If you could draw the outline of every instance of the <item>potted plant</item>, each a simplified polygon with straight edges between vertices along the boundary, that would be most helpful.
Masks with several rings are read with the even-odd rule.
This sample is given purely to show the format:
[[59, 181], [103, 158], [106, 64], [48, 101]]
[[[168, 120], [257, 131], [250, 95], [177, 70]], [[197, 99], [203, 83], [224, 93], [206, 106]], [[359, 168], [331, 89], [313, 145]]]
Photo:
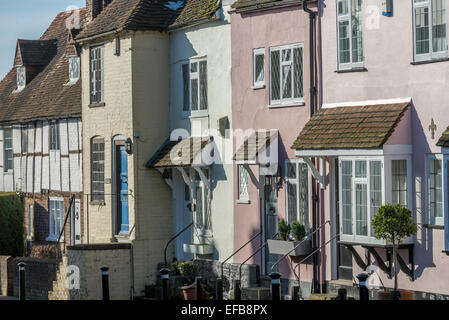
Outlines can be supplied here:
[[403, 293], [398, 291], [398, 270], [397, 255], [399, 244], [406, 238], [417, 233], [417, 229], [416, 225], [413, 221], [412, 214], [410, 210], [397, 204], [397, 205], [388, 204], [379, 208], [378, 213], [373, 219], [372, 223], [374, 234], [377, 239], [382, 239], [392, 244], [393, 249], [394, 269], [394, 292], [379, 292], [379, 298], [385, 300], [389, 295], [392, 299], [405, 298], [410, 298], [410, 292], [404, 291]]
[[[305, 240], [307, 234], [305, 226], [298, 222], [294, 222], [290, 225], [286, 223], [285, 219], [281, 219], [278, 225], [280, 240], [275, 240], [271, 239], [267, 240], [269, 250], [271, 254], [277, 254], [284, 255], [288, 253], [293, 257], [306, 255], [311, 252], [311, 240]], [[290, 241], [291, 237], [294, 241]]]
[[193, 261], [178, 261], [174, 264], [173, 268], [183, 277], [183, 281], [184, 285], [180, 287], [184, 300], [195, 300], [195, 293], [196, 287], [194, 281], [194, 265]]

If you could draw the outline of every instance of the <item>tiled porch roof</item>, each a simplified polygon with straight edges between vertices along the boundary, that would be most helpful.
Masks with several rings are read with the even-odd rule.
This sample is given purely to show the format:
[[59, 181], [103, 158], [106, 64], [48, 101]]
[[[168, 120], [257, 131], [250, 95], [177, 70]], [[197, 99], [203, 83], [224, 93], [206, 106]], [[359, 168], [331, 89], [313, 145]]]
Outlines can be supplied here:
[[444, 147], [449, 147], [449, 126], [444, 133], [443, 131], [443, 133], [438, 142], [437, 141], [437, 146]]
[[395, 128], [410, 105], [410, 102], [395, 103], [357, 106], [346, 106], [344, 105], [333, 108], [328, 108], [322, 109], [313, 116], [306, 125], [291, 148], [298, 150], [352, 149], [362, 149], [381, 148], [394, 131]]
[[150, 168], [185, 167], [189, 167], [195, 164], [194, 162], [208, 144], [212, 141], [211, 137], [191, 137], [178, 141], [171, 141], [168, 139], [164, 144], [148, 162], [146, 166]]
[[278, 132], [277, 130], [257, 130], [247, 139], [244, 142], [239, 148], [234, 156], [234, 160], [242, 162], [247, 161], [255, 161], [260, 154], [269, 147], [271, 143], [276, 139]]

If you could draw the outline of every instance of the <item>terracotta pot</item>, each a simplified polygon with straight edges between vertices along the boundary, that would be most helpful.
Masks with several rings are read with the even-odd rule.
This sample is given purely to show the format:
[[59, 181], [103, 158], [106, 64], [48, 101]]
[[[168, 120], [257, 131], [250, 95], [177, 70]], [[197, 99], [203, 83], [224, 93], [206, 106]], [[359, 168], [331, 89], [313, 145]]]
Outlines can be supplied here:
[[184, 298], [184, 300], [195, 300], [196, 298], [196, 286], [192, 285], [194, 286], [185, 287], [181, 288], [182, 293]]
[[[401, 290], [400, 293], [400, 300], [414, 300], [414, 292], [409, 290]], [[379, 291], [378, 294], [378, 300], [393, 300], [392, 291]]]
[[378, 294], [378, 300], [392, 300], [392, 292], [390, 291], [379, 291]]

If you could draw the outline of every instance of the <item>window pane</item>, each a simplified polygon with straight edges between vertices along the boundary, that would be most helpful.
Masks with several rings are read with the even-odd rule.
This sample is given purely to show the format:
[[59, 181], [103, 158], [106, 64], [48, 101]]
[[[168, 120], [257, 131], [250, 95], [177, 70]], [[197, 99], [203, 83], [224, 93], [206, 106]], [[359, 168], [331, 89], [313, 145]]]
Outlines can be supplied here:
[[[382, 188], [383, 190], [382, 181], [382, 165], [381, 161], [370, 161], [370, 219], [371, 221], [375, 218], [373, 217], [378, 213], [378, 209], [382, 206]], [[371, 235], [374, 235], [372, 227], [371, 229]]]
[[200, 110], [207, 110], [208, 108], [207, 86], [207, 62], [205, 61], [201, 61], [200, 64], [200, 75], [199, 73], [200, 79]]
[[189, 103], [190, 99], [189, 92], [189, 64], [186, 64], [182, 65], [183, 87], [183, 110], [185, 111], [189, 111]]
[[280, 100], [280, 55], [279, 51], [272, 51], [271, 54], [271, 96], [272, 100]]
[[366, 178], [367, 176], [367, 162], [365, 161], [355, 161], [355, 177], [358, 178]]
[[339, 49], [340, 63], [350, 63], [350, 49], [349, 28], [349, 21], [340, 21], [339, 24]]
[[442, 187], [442, 171], [441, 160], [436, 159], [432, 159], [430, 162], [430, 217], [443, 217], [443, 208]]
[[290, 182], [287, 182], [287, 186], [288, 204], [288, 222], [290, 223], [296, 221], [297, 221], [297, 185]]
[[356, 196], [356, 235], [368, 236], [368, 231], [367, 226], [368, 228], [367, 213], [367, 184], [356, 184], [355, 188]]
[[295, 179], [296, 177], [296, 163], [287, 163], [287, 178], [291, 179]]
[[192, 111], [197, 111], [198, 109], [198, 79], [192, 79], [191, 82], [191, 107]]
[[342, 180], [341, 184], [342, 184], [341, 188], [342, 196], [342, 216], [343, 234], [352, 235], [352, 174], [352, 161], [342, 161], [341, 164]]
[[352, 0], [352, 13], [351, 17], [352, 25], [352, 62], [363, 62], [363, 56], [362, 33], [362, 11], [361, 0]]
[[429, 10], [426, 6], [425, 8], [419, 8], [415, 9], [415, 26], [416, 48], [416, 54], [423, 54], [430, 53], [429, 38]]
[[348, 2], [350, 0], [339, 0], [338, 3], [338, 14], [341, 15], [345, 15], [349, 13]]
[[255, 57], [255, 83], [263, 83], [264, 81], [264, 54], [257, 54]]
[[241, 165], [238, 166], [239, 174], [239, 198], [240, 200], [244, 200], [248, 199], [249, 195], [248, 190], [248, 180], [249, 176], [247, 170]]
[[392, 160], [392, 200], [393, 204], [399, 204], [403, 206], [407, 206], [407, 160]]
[[308, 166], [304, 163], [300, 163], [299, 166], [299, 220], [307, 229], [309, 224], [309, 198], [308, 194], [309, 194]]
[[447, 51], [446, 25], [446, 17], [445, 0], [432, 0], [432, 34], [433, 48], [433, 52]]
[[283, 99], [287, 98], [287, 99], [292, 97], [292, 68], [291, 64], [286, 66], [282, 66], [282, 97]]
[[97, 139], [92, 140], [92, 150], [91, 159], [92, 163], [91, 172], [91, 180], [92, 186], [91, 184], [92, 201], [104, 201], [104, 179], [105, 181], [104, 172], [104, 161], [105, 157], [104, 152], [104, 139]]
[[303, 89], [303, 48], [295, 48], [293, 49], [294, 59], [294, 98], [299, 98], [303, 97], [304, 94]]

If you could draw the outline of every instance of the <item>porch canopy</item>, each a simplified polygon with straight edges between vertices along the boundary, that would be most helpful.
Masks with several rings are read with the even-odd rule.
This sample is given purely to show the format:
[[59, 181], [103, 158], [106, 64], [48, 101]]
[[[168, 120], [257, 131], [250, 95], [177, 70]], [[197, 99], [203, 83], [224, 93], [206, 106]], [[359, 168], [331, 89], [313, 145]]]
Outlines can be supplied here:
[[[411, 118], [408, 112], [411, 102], [411, 98], [399, 99], [331, 104], [325, 105], [316, 113], [312, 117], [302, 130], [292, 147], [295, 151], [296, 156], [304, 159], [311, 169], [314, 177], [324, 186], [324, 158], [331, 157], [361, 155], [382, 155], [396, 152], [411, 153]], [[386, 146], [406, 114], [408, 120], [402, 121], [399, 132], [389, 146]], [[311, 159], [316, 157], [321, 159], [320, 173], [315, 167]]]

